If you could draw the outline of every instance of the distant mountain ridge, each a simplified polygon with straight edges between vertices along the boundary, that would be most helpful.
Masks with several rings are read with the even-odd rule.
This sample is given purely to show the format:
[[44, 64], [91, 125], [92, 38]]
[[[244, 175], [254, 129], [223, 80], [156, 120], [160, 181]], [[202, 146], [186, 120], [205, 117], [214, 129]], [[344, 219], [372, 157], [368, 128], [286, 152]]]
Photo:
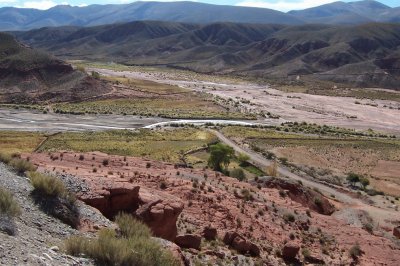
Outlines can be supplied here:
[[400, 22], [400, 8], [392, 8], [371, 0], [352, 2], [337, 2], [303, 10], [293, 11], [286, 13], [270, 9], [235, 6], [227, 6], [207, 4], [195, 2], [134, 2], [130, 4], [92, 5], [84, 7], [75, 7], [62, 5], [46, 10], [15, 8], [10, 7], [0, 8], [0, 31], [28, 30], [44, 27], [73, 26], [93, 26], [109, 24], [151, 20], [203, 24], [219, 22], [248, 23], [298, 25], [312, 23], [337, 24], [358, 24], [370, 22]]
[[291, 76], [304, 75], [312, 75], [318, 78], [363, 86], [375, 86], [400, 89], [400, 24], [392, 24], [374, 23], [362, 25], [345, 26], [316, 24], [310, 25], [246, 24], [230, 23], [215, 23], [206, 25], [153, 21], [138, 21], [128, 23], [89, 27], [71, 27], [49, 28], [14, 33], [22, 42], [47, 51], [59, 57], [73, 59], [82, 59], [104, 61], [112, 61], [132, 65], [159, 65], [186, 69], [206, 73], [229, 73], [262, 77], [276, 77], [286, 79]]
[[49, 26], [64, 26], [68, 25], [81, 26], [91, 26], [145, 20], [153, 20], [190, 23], [211, 23], [216, 22], [265, 23], [300, 24], [304, 22], [293, 16], [282, 12], [269, 9], [232, 6], [225, 6], [183, 1], [181, 2], [136, 2], [129, 4], [99, 5], [92, 5], [84, 7], [58, 6], [52, 8], [48, 10], [43, 10], [12, 8], [0, 8], [0, 30], [21, 30], [32, 29]]
[[348, 2], [348, 3], [339, 1], [315, 7], [302, 10], [287, 12], [290, 14], [308, 23], [340, 24], [358, 24], [372, 22], [400, 22], [400, 8], [392, 8], [376, 1], [370, 0], [363, 0], [365, 1]]

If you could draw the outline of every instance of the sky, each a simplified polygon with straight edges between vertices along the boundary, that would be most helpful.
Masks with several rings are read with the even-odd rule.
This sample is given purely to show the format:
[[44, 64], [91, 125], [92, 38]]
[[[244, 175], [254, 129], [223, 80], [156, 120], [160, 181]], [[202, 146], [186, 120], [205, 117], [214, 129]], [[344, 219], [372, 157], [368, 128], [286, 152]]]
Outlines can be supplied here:
[[[292, 10], [309, 8], [312, 7], [337, 1], [338, 0], [213, 0], [190, 0], [193, 1], [215, 4], [257, 7], [269, 8], [286, 12]], [[84, 6], [92, 4], [117, 4], [134, 2], [136, 0], [115, 0], [117, 1], [109, 0], [30, 0], [26, 1], [22, 0], [0, 0], [0, 6], [11, 6], [25, 8], [48, 9], [54, 6], [62, 4], [66, 5], [68, 4], [74, 6]], [[378, 0], [382, 3], [392, 7], [400, 6], [400, 0]], [[163, 2], [173, 1], [175, 0], [157, 0]], [[341, 1], [349, 2], [349, 1], [343, 0]]]

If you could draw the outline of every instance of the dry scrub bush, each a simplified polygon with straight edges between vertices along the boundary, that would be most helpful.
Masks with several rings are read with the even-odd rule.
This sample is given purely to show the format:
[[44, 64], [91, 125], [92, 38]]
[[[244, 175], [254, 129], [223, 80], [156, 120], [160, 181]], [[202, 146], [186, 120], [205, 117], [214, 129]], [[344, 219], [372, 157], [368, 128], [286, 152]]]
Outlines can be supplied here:
[[32, 163], [27, 161], [23, 159], [17, 158], [13, 158], [8, 164], [19, 174], [23, 174], [28, 171], [32, 171], [36, 170], [36, 168]]
[[38, 194], [51, 197], [56, 197], [67, 200], [70, 204], [74, 205], [76, 200], [75, 195], [69, 192], [62, 181], [56, 177], [43, 174], [36, 172], [28, 172], [28, 175], [35, 190]]
[[179, 265], [170, 253], [164, 251], [161, 247], [151, 236], [150, 230], [142, 223], [134, 219], [129, 214], [121, 214], [116, 217], [116, 222], [119, 227], [119, 232], [109, 229], [104, 229], [100, 231], [97, 239], [92, 239], [77, 237], [73, 237], [65, 241], [65, 249], [68, 254], [75, 255], [84, 255], [94, 259], [99, 265], [109, 265], [156, 266], [161, 265], [166, 266]]
[[6, 215], [4, 216], [14, 217], [18, 216], [21, 214], [21, 210], [18, 204], [14, 199], [11, 193], [5, 189], [0, 187], [0, 212], [1, 216]]

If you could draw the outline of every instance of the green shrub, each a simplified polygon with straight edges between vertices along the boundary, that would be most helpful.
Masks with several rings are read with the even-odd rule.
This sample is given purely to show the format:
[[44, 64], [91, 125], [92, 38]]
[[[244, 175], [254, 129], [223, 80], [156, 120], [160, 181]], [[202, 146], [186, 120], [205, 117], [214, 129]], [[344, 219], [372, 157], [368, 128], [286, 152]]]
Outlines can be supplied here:
[[236, 168], [236, 169], [231, 170], [229, 173], [230, 176], [239, 180], [240, 181], [244, 181], [246, 178], [244, 171], [240, 168]]
[[40, 195], [44, 195], [54, 197], [65, 197], [67, 193], [67, 191], [62, 181], [59, 179], [55, 177], [42, 174], [38, 172], [29, 172], [28, 175], [30, 179], [35, 191], [37, 191]]
[[150, 230], [142, 223], [133, 219], [130, 215], [125, 214], [121, 214], [116, 217], [116, 222], [119, 226], [119, 233], [109, 229], [104, 229], [100, 231], [97, 239], [89, 239], [73, 237], [65, 241], [65, 249], [67, 253], [75, 256], [83, 254], [95, 260], [100, 265], [125, 265], [150, 266], [163, 265], [168, 266], [179, 265], [170, 253], [163, 250], [159, 244], [155, 240], [151, 238]]
[[19, 174], [24, 174], [25, 172], [34, 171], [36, 170], [36, 168], [32, 163], [25, 160], [24, 159], [14, 158], [9, 163], [10, 166]]
[[5, 189], [0, 187], [0, 212], [1, 216], [5, 215], [6, 216], [13, 217], [18, 216], [22, 213], [18, 204], [14, 199], [11, 193]]

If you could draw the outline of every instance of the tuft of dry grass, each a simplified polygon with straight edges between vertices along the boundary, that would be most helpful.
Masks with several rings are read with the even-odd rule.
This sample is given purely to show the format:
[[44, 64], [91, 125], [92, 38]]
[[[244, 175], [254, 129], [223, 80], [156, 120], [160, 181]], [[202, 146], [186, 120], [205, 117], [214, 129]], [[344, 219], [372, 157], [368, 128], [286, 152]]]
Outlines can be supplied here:
[[163, 250], [161, 247], [151, 236], [149, 228], [142, 223], [134, 219], [129, 214], [121, 214], [116, 217], [116, 222], [119, 227], [119, 232], [109, 229], [104, 229], [100, 231], [97, 239], [93, 239], [78, 237], [74, 237], [67, 239], [64, 243], [66, 252], [71, 255], [80, 256], [84, 255], [94, 259], [99, 265], [120, 265], [155, 266], [159, 265], [172, 266], [179, 265], [170, 253]]
[[4, 216], [14, 217], [18, 216], [21, 214], [21, 210], [18, 204], [15, 200], [12, 194], [4, 188], [0, 187], [0, 212], [1, 216], [6, 215]]

